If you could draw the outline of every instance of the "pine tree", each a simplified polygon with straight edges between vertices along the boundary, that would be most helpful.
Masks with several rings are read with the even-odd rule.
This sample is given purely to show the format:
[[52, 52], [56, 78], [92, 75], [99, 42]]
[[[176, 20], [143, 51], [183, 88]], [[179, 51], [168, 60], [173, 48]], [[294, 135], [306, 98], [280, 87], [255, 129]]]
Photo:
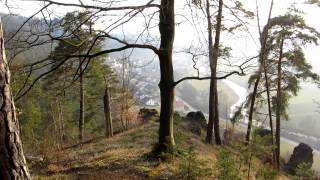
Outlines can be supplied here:
[[[269, 38], [267, 40], [267, 44], [268, 50], [266, 56], [266, 72], [269, 82], [269, 88], [274, 90], [269, 92], [272, 97], [272, 111], [276, 116], [276, 128], [275, 137], [276, 153], [275, 151], [276, 159], [276, 164], [279, 169], [280, 157], [280, 139], [281, 117], [288, 119], [287, 109], [288, 109], [290, 96], [296, 96], [300, 88], [299, 85], [300, 80], [310, 79], [317, 82], [319, 78], [316, 73], [312, 73], [312, 66], [306, 62], [305, 56], [301, 47], [311, 43], [317, 43], [318, 38], [320, 37], [318, 32], [314, 29], [305, 24], [304, 20], [300, 15], [295, 14], [296, 10], [292, 8], [287, 14], [280, 16], [271, 19], [269, 28], [270, 34]], [[261, 103], [263, 103], [265, 98], [261, 93], [265, 92], [265, 87], [260, 80], [259, 92], [257, 96]], [[250, 79], [249, 83], [252, 84], [257, 77], [257, 73]]]
[[31, 179], [26, 162], [23, 150], [18, 120], [17, 120], [15, 107], [10, 86], [10, 73], [8, 65], [6, 58], [4, 46], [3, 31], [2, 25], [0, 25], [0, 80], [1, 104], [2, 102], [0, 113], [0, 151], [0, 178], [5, 180], [14, 179], [22, 180], [23, 179], [27, 180]]

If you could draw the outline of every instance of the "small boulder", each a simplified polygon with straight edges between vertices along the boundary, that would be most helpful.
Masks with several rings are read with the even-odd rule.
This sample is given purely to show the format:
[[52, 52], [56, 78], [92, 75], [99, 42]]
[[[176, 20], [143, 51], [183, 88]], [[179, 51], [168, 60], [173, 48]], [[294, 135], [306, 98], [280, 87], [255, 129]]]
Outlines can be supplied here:
[[187, 120], [190, 131], [195, 134], [199, 136], [201, 136], [201, 132], [203, 128], [206, 128], [206, 120], [204, 114], [200, 111], [196, 111], [198, 112], [189, 112], [184, 119]]
[[204, 115], [201, 111], [196, 111], [198, 112], [189, 112], [186, 117], [186, 119], [187, 119], [199, 124], [202, 128], [206, 128], [207, 124], [207, 122]]
[[260, 137], [264, 137], [270, 135], [271, 135], [271, 130], [260, 128], [256, 130], [257, 135], [262, 136]]
[[192, 119], [193, 119], [194, 115], [195, 117], [195, 112], [189, 112], [186, 116], [187, 118]]
[[295, 172], [297, 168], [301, 163], [305, 163], [309, 165], [311, 169], [313, 162], [313, 150], [309, 145], [302, 143], [299, 144], [299, 145], [295, 147], [293, 153], [290, 158], [290, 159], [286, 165], [286, 169], [290, 174], [294, 175], [297, 173]]
[[144, 122], [146, 122], [150, 120], [150, 119], [154, 119], [159, 117], [159, 114], [157, 110], [155, 109], [153, 109], [141, 108], [138, 114], [139, 119], [140, 119]]

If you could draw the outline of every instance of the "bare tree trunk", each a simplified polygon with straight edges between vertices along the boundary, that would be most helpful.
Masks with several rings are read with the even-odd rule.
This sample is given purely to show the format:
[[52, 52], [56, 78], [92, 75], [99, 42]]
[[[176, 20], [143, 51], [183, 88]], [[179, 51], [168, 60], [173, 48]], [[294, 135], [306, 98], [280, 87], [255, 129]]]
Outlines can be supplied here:
[[[268, 111], [269, 118], [269, 122], [271, 137], [271, 141], [273, 147], [274, 144], [274, 139], [273, 122], [272, 116], [271, 101], [270, 92], [269, 81], [267, 73], [266, 63], [264, 61], [264, 73], [265, 83], [267, 94]], [[273, 148], [272, 150], [272, 162], [274, 165], [275, 161], [275, 152]]]
[[[82, 67], [80, 67], [79, 73], [80, 72], [79, 76], [80, 86], [79, 84], [80, 90], [80, 103], [79, 101], [80, 108], [79, 125], [79, 140], [82, 141], [84, 137], [84, 94], [83, 77]], [[81, 66], [81, 61], [79, 61], [80, 65]]]
[[267, 95], [268, 112], [269, 118], [269, 124], [271, 132], [272, 138], [272, 145], [273, 143], [273, 138], [274, 140], [273, 135], [274, 135], [273, 130], [273, 122], [272, 117], [271, 102], [270, 91], [269, 82], [268, 78], [267, 71], [265, 63], [264, 64], [264, 72], [265, 84]]
[[216, 87], [215, 96], [215, 112], [214, 125], [214, 129], [215, 141], [216, 145], [221, 145], [222, 143], [220, 135], [220, 127], [219, 112], [218, 105], [219, 107], [218, 98], [218, 91], [216, 86], [215, 89]]
[[23, 150], [20, 134], [19, 124], [16, 115], [15, 108], [10, 88], [10, 74], [6, 58], [4, 46], [3, 31], [2, 25], [0, 25], [0, 63], [0, 102], [1, 106], [0, 113], [0, 180], [27, 180], [31, 179], [27, 166]]
[[108, 85], [107, 84], [105, 88], [104, 101], [104, 105], [105, 121], [106, 129], [105, 136], [108, 137], [112, 137], [113, 135], [113, 129], [111, 113], [110, 100], [110, 94]]
[[58, 100], [56, 99], [54, 103], [53, 104], [52, 106], [51, 104], [52, 123], [54, 136], [55, 137], [54, 139], [54, 143], [57, 149], [60, 149], [60, 143], [59, 139], [60, 135], [58, 131], [57, 125], [58, 123], [59, 113], [58, 115], [59, 109], [58, 104]]
[[254, 108], [255, 104], [256, 94], [257, 96], [258, 87], [261, 77], [261, 73], [262, 67], [260, 66], [258, 71], [257, 73], [257, 77], [255, 82], [253, 91], [251, 95], [251, 100], [249, 112], [248, 123], [246, 137], [246, 143], [249, 143], [251, 135], [252, 124]]
[[129, 126], [130, 123], [129, 122], [128, 114], [129, 116], [129, 111], [128, 96], [128, 92], [126, 92], [125, 101], [125, 115], [126, 129], [127, 131], [130, 127]]
[[54, 128], [50, 130], [52, 131], [51, 134], [53, 135], [54, 145], [55, 145], [57, 149], [61, 149], [63, 143], [65, 138], [64, 130], [63, 113], [63, 104], [61, 98], [55, 98], [51, 104], [50, 102], [49, 109], [50, 111], [48, 119], [51, 119], [52, 121], [53, 122], [49, 123], [52, 128]]
[[219, 111], [218, 107], [219, 107], [218, 97], [217, 82], [216, 78], [217, 74], [217, 63], [219, 55], [220, 34], [221, 30], [222, 12], [223, 4], [223, 0], [219, 0], [219, 6], [217, 18], [215, 41], [213, 46], [212, 33], [212, 25], [211, 20], [210, 5], [209, 0], [207, 0], [206, 5], [207, 20], [208, 26], [208, 30], [209, 52], [209, 57], [211, 73], [210, 91], [209, 98], [209, 121], [207, 131], [207, 135], [206, 140], [208, 143], [212, 143], [212, 128], [214, 128], [215, 142], [217, 145], [221, 145], [220, 131], [219, 120]]
[[63, 145], [65, 138], [65, 127], [64, 114], [63, 101], [62, 99], [59, 103], [59, 114], [60, 130], [60, 141]]
[[[260, 59], [260, 63], [259, 68], [257, 72], [257, 77], [254, 86], [253, 92], [251, 95], [250, 109], [249, 110], [248, 124], [246, 136], [246, 143], [249, 143], [251, 134], [252, 124], [254, 110], [255, 102], [256, 97], [258, 89], [258, 86], [260, 82], [262, 70], [264, 70], [266, 74], [265, 64], [265, 60], [268, 55], [267, 46], [267, 40], [269, 32], [270, 21], [273, 7], [274, 2], [275, 1], [271, 0], [267, 25], [264, 27], [262, 32], [260, 35], [260, 42], [261, 46], [259, 58]], [[259, 33], [260, 31], [260, 25], [259, 27]], [[271, 115], [270, 111], [269, 114], [270, 115]], [[258, 19], [259, 21], [259, 16]]]
[[121, 101], [120, 104], [121, 102], [120, 116], [120, 120], [122, 127], [122, 131], [125, 131], [126, 128], [124, 120], [124, 90], [122, 90], [122, 92], [121, 96], [122, 96], [120, 100]]
[[213, 108], [214, 104], [214, 98], [215, 94], [214, 91], [214, 87], [213, 82], [214, 84], [214, 79], [211, 79], [210, 83], [209, 106], [209, 119], [207, 127], [206, 142], [210, 144], [214, 143], [212, 142], [213, 136], [213, 126], [214, 122], [213, 122], [215, 114], [214, 107]]
[[123, 131], [127, 130], [126, 118], [125, 111], [125, 104], [126, 92], [127, 94], [126, 89], [127, 89], [126, 86], [126, 74], [125, 76], [127, 67], [125, 63], [125, 61], [127, 59], [122, 59], [122, 89], [121, 106], [121, 115], [120, 119], [122, 124], [123, 130]]
[[209, 54], [209, 58], [211, 73], [210, 87], [209, 96], [209, 119], [208, 123], [207, 128], [206, 142], [212, 144], [213, 133], [214, 119], [215, 115], [214, 106], [213, 108], [215, 101], [215, 91], [214, 86], [215, 81], [213, 73], [214, 73], [213, 70], [212, 65], [213, 67], [213, 46], [212, 27], [210, 8], [210, 5], [209, 0], [207, 0], [206, 3], [207, 24], [208, 26], [208, 40]]
[[161, 98], [160, 122], [159, 133], [159, 138], [158, 151], [167, 151], [174, 147], [175, 143], [173, 133], [173, 118], [174, 88], [174, 77], [172, 59], [173, 44], [174, 40], [175, 29], [174, 4], [174, 0], [161, 0], [160, 19], [159, 27], [161, 38], [161, 42], [159, 52], [158, 54], [160, 63], [160, 73], [161, 77], [159, 85]]
[[277, 91], [277, 97], [276, 120], [276, 135], [275, 133], [276, 139], [276, 150], [275, 148], [276, 154], [276, 166], [279, 171], [280, 167], [280, 135], [281, 117], [281, 111], [282, 107], [281, 96], [281, 87], [282, 71], [282, 67], [283, 49], [284, 39], [282, 39], [281, 42], [280, 46], [280, 50], [278, 64], [278, 72]]

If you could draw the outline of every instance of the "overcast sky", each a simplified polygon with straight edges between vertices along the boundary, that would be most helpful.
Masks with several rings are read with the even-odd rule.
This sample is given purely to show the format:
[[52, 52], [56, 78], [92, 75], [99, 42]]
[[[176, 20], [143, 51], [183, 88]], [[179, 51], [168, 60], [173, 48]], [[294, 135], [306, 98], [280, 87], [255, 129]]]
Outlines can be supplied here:
[[[256, 21], [252, 21], [249, 26], [250, 34], [230, 36], [230, 38], [223, 38], [223, 44], [232, 47], [233, 56], [238, 57], [249, 57], [257, 54], [259, 49], [257, 25]], [[287, 8], [293, 3], [297, 3], [297, 7], [305, 12], [304, 16], [308, 25], [314, 27], [320, 31], [320, 23], [319, 19], [320, 15], [320, 8], [315, 5], [302, 4], [303, 0], [275, 0], [272, 17], [285, 13]], [[175, 46], [180, 48], [187, 47], [198, 39], [199, 32], [197, 27], [193, 27], [188, 23], [184, 23], [177, 26], [176, 31]], [[11, 12], [22, 15], [27, 17], [33, 14], [41, 8], [44, 3], [35, 1], [8, 0]], [[313, 66], [315, 71], [320, 72], [320, 62], [319, 58], [320, 51], [320, 47], [312, 45], [305, 48], [306, 57]], [[267, 19], [270, 4], [270, 0], [258, 0], [261, 22], [261, 26], [265, 24]], [[176, 13], [185, 15], [190, 13], [184, 6], [185, 2], [184, 0], [176, 0]], [[66, 12], [76, 10], [72, 7], [60, 7], [54, 6], [50, 9], [57, 15], [63, 16]], [[134, 34], [139, 28], [139, 23], [133, 21], [126, 26], [126, 31]], [[246, 8], [254, 12], [256, 11], [255, 0], [241, 0]], [[142, 4], [148, 0], [128, 0], [124, 2], [127, 5], [135, 5]], [[0, 1], [0, 12], [5, 13], [9, 13], [8, 8], [5, 6], [4, 1]], [[57, 0], [55, 1], [79, 3], [79, 0]], [[85, 3], [93, 3], [91, 0], [81, 0]], [[177, 21], [182, 20], [181, 17], [177, 16]], [[97, 25], [104, 27], [103, 22]], [[204, 22], [202, 29], [205, 29], [206, 24]], [[154, 31], [158, 31], [156, 27]], [[108, 21], [104, 22], [108, 24]]]

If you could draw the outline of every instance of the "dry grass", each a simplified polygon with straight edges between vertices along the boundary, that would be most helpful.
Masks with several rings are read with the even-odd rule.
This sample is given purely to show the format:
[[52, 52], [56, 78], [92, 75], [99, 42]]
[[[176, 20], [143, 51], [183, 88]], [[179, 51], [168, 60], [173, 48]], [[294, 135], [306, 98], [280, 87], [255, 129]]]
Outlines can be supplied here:
[[[117, 135], [109, 139], [102, 138], [94, 140], [89, 143], [85, 143], [68, 148], [53, 153], [48, 160], [48, 164], [40, 168], [36, 167], [32, 168], [33, 176], [34, 179], [111, 179], [142, 179], [159, 178], [172, 177], [177, 173], [179, 160], [174, 160], [170, 162], [160, 162], [160, 160], [151, 159], [147, 158], [147, 154], [151, 151], [157, 140], [158, 123], [154, 122], [150, 122], [139, 127]], [[196, 151], [202, 152], [199, 158], [205, 160], [212, 160], [214, 151], [211, 147], [201, 142], [201, 139], [192, 134], [188, 134], [184, 137], [182, 137], [187, 143], [181, 146], [190, 146], [189, 142], [196, 147]], [[181, 133], [185, 130], [176, 128], [177, 134]]]
[[[45, 165], [32, 168], [33, 179], [50, 179], [54, 180], [67, 179], [99, 180], [100, 179], [110, 180], [125, 179], [132, 180], [139, 179], [175, 179], [180, 171], [181, 157], [168, 162], [163, 162], [157, 159], [148, 158], [148, 156], [157, 141], [158, 122], [151, 122], [149, 123], [115, 136], [109, 139], [103, 138], [99, 138], [83, 144], [70, 147], [60, 151], [53, 152]], [[213, 146], [205, 144], [202, 137], [197, 136], [191, 133], [183, 123], [175, 123], [175, 135], [179, 148], [186, 149], [193, 145], [197, 154], [197, 159], [203, 162], [203, 168], [207, 168], [214, 172], [214, 163], [216, 160], [217, 148]], [[279, 179], [286, 180], [286, 176], [280, 176]], [[215, 179], [212, 176], [200, 179]]]

